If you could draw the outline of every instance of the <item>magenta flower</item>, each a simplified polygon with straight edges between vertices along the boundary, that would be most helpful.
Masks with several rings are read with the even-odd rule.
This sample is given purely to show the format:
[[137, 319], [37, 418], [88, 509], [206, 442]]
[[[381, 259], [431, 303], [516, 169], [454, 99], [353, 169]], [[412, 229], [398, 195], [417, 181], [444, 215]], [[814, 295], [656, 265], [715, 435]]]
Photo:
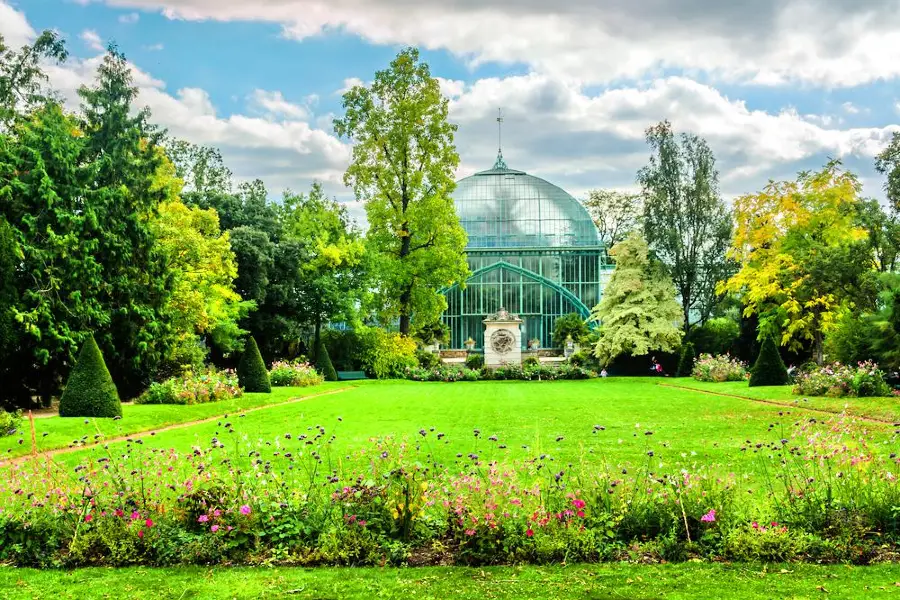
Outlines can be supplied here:
[[534, 535], [534, 531], [530, 528], [526, 531], [526, 535], [527, 537], [531, 537]]
[[85, 517], [85, 522], [91, 522], [93, 519], [93, 515], [89, 513]]
[[208, 515], [204, 515], [206, 514], [202, 515], [198, 518], [198, 522], [202, 523], [206, 523], [209, 519]]
[[583, 500], [579, 499], [575, 499], [574, 501], [573, 499], [573, 505], [578, 509], [582, 509], [585, 507], [585, 503]]
[[701, 521], [704, 522], [714, 522], [716, 519], [716, 512], [713, 508], [709, 512], [701, 517]]
[[217, 525], [212, 525], [210, 529], [213, 533], [217, 532], [219, 530], [219, 526]]
[[241, 514], [246, 515], [252, 514], [251, 513], [251, 508], [247, 505], [241, 505], [240, 510]]
[[131, 515], [131, 519], [133, 520], [137, 520], [140, 519], [140, 515], [138, 511], [133, 511]]
[[150, 520], [149, 517], [145, 522], [145, 526], [148, 528], [152, 528], [154, 524], [154, 523], [151, 518]]

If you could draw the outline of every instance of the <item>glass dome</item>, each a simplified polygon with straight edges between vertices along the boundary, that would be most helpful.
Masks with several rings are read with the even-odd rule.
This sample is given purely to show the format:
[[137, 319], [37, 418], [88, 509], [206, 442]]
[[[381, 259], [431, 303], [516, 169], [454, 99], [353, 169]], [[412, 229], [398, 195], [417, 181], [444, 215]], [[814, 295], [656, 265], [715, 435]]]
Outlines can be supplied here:
[[476, 173], [459, 181], [452, 195], [461, 224], [468, 233], [468, 248], [501, 248], [599, 246], [600, 242], [597, 230], [586, 209], [574, 198], [562, 189], [540, 178], [507, 167], [499, 155], [497, 162], [492, 169]]

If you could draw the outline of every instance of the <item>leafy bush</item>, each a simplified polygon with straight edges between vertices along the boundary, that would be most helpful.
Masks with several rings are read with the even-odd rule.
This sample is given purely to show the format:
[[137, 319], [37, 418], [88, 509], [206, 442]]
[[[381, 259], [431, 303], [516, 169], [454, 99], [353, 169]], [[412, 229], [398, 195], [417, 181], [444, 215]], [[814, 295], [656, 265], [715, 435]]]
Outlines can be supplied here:
[[268, 373], [260, 353], [255, 339], [251, 335], [246, 343], [245, 348], [237, 369], [237, 374], [240, 386], [247, 392], [271, 393], [271, 384], [269, 378]]
[[21, 410], [9, 412], [0, 409], [0, 437], [11, 435], [17, 431], [21, 424], [23, 417]]
[[522, 360], [522, 364], [523, 368], [534, 368], [540, 366], [540, 361], [538, 357], [534, 356], [528, 356]]
[[737, 359], [728, 355], [712, 356], [708, 354], [702, 354], [695, 363], [692, 375], [696, 380], [710, 382], [742, 381], [746, 379], [747, 375], [747, 370], [746, 365]]
[[694, 344], [696, 352], [714, 355], [728, 354], [732, 352], [740, 336], [740, 325], [732, 319], [727, 317], [718, 317], [706, 321], [702, 326], [694, 328], [690, 333], [689, 340]]
[[304, 387], [317, 385], [323, 382], [324, 377], [315, 370], [308, 362], [302, 361], [294, 361], [290, 362], [282, 361], [277, 361], [273, 364], [269, 374], [270, 381], [272, 386], [279, 387], [291, 386], [294, 387]]
[[472, 369], [457, 365], [440, 365], [434, 368], [416, 367], [407, 369], [405, 376], [408, 379], [415, 381], [438, 381], [445, 382], [468, 381], [477, 381], [480, 377], [480, 372]]
[[241, 397], [243, 392], [233, 371], [218, 371], [211, 369], [204, 372], [195, 373], [189, 372], [179, 377], [175, 377], [159, 383], [153, 383], [142, 395], [134, 400], [139, 404], [169, 404], [190, 405], [221, 401]]
[[484, 354], [479, 354], [472, 353], [467, 356], [465, 362], [465, 366], [470, 369], [475, 369], [477, 370], [483, 368], [484, 364]]
[[583, 317], [576, 313], [570, 313], [559, 317], [555, 320], [552, 338], [553, 344], [558, 348], [563, 348], [569, 335], [575, 343], [581, 343], [588, 337], [590, 330]]
[[82, 347], [77, 362], [70, 375], [65, 389], [60, 399], [59, 410], [60, 417], [103, 417], [108, 418], [121, 417], [122, 411], [117, 389], [107, 368], [102, 355], [92, 334], [90, 335]]
[[687, 377], [692, 375], [696, 358], [694, 346], [692, 342], [688, 342], [682, 346], [681, 354], [677, 371], [676, 376], [681, 377]]
[[885, 375], [873, 361], [864, 361], [853, 367], [836, 363], [802, 372], [795, 378], [794, 394], [838, 397], [849, 396], [864, 397], [871, 396], [888, 396], [892, 393], [890, 387], [885, 380]]
[[432, 369], [437, 367], [441, 363], [440, 356], [437, 354], [429, 351], [417, 350], [416, 356], [419, 366], [425, 369]]
[[751, 374], [749, 383], [749, 387], [760, 386], [787, 385], [790, 381], [790, 377], [780, 355], [777, 347], [771, 336], [766, 336], [762, 343], [757, 360], [751, 370]]
[[417, 366], [416, 353], [416, 343], [412, 338], [378, 328], [373, 327], [360, 330], [360, 337], [363, 343], [362, 352], [362, 365], [367, 374], [380, 379], [391, 378], [403, 378], [407, 369]]
[[317, 366], [319, 371], [326, 381], [337, 381], [338, 379], [337, 373], [331, 361], [330, 356], [324, 342], [320, 340], [318, 349], [317, 350]]

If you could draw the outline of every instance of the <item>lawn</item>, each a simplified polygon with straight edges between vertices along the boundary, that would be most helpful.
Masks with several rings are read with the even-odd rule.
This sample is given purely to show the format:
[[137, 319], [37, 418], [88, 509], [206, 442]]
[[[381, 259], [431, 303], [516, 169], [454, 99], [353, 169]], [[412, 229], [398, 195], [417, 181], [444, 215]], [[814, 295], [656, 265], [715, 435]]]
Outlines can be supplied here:
[[[307, 400], [243, 414], [237, 407], [210, 409], [208, 404], [197, 407], [131, 407], [121, 422], [128, 426], [130, 410], [164, 410], [169, 414], [203, 408], [206, 416], [228, 412], [231, 417], [142, 437], [142, 447], [189, 451], [195, 447], [207, 447], [214, 437], [229, 445], [228, 435], [238, 439], [232, 445], [269, 444], [282, 448], [303, 447], [302, 435], [313, 437], [319, 425], [336, 438], [329, 447], [331, 460], [352, 461], [356, 451], [370, 447], [373, 439], [389, 438], [415, 440], [422, 452], [445, 464], [469, 462], [471, 453], [483, 461], [514, 462], [544, 456], [561, 467], [577, 461], [598, 464], [647, 463], [651, 451], [653, 467], [669, 469], [674, 466], [711, 465], [722, 471], [754, 471], [756, 463], [754, 453], [740, 450], [749, 442], [756, 444], [788, 437], [795, 424], [824, 416], [798, 407], [789, 409], [744, 399], [660, 386], [671, 381], [651, 378], [610, 378], [584, 381], [548, 382], [476, 382], [462, 383], [368, 382], [337, 393], [312, 397]], [[104, 447], [96, 446], [58, 456], [57, 461], [70, 465], [124, 451], [125, 441]], [[96, 425], [79, 420], [49, 419], [36, 425], [50, 430], [64, 423], [66, 441], [94, 434]], [[865, 424], [887, 453], [894, 430], [887, 424]], [[323, 387], [276, 391], [281, 400], [334, 388]], [[232, 421], [234, 433], [228, 433], [225, 424]], [[721, 383], [730, 394], [734, 387]], [[255, 394], [250, 402], [260, 402]]]
[[460, 599], [633, 599], [738, 599], [779, 598], [884, 599], [896, 597], [900, 588], [900, 568], [894, 565], [859, 567], [799, 565], [733, 565], [688, 563], [673, 565], [641, 565], [631, 564], [469, 568], [459, 567], [400, 569], [359, 568], [352, 570], [329, 568], [310, 569], [290, 568], [199, 568], [153, 569], [149, 568], [83, 569], [72, 571], [40, 571], [28, 569], [0, 569], [0, 599], [30, 598], [35, 600], [121, 598], [162, 600], [280, 598], [313, 599], [373, 598]]
[[[342, 382], [332, 382], [304, 388], [274, 388], [271, 394], [250, 393], [232, 400], [186, 406], [182, 405], [142, 405], [129, 403], [123, 404], [123, 418], [119, 420], [45, 417], [35, 419], [35, 439], [38, 452], [60, 448], [66, 448], [74, 444], [101, 442], [105, 439], [134, 434], [178, 424], [201, 420], [264, 406], [283, 403], [294, 399], [352, 386]], [[0, 438], [0, 457], [7, 458], [24, 455], [31, 452], [30, 429], [26, 418], [18, 435]]]

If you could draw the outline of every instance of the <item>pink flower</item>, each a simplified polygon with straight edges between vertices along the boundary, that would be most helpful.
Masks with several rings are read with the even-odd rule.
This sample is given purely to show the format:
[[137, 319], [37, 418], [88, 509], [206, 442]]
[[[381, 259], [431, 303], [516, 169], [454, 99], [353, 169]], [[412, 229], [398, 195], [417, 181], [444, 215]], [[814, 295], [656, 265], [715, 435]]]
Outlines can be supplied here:
[[586, 506], [584, 501], [579, 499], [575, 499], [574, 501], [573, 499], [573, 505], [578, 509], [582, 509]]
[[114, 514], [115, 514], [116, 517], [124, 517], [124, 512], [120, 509], [116, 509]]
[[585, 517], [585, 513], [583, 510], [579, 510], [577, 513], [577, 515], [578, 517], [583, 518]]
[[219, 530], [219, 526], [217, 525], [212, 525], [210, 529], [213, 533], [217, 532]]
[[140, 515], [138, 511], [133, 511], [131, 515], [131, 519], [133, 520], [137, 520], [140, 519]]
[[85, 517], [85, 522], [91, 522], [93, 519], [93, 515], [89, 513]]
[[240, 510], [241, 514], [246, 515], [252, 514], [251, 513], [251, 508], [247, 505], [241, 505]]
[[150, 520], [149, 517], [145, 522], [146, 527], [148, 528], [152, 528], [154, 524], [154, 523], [151, 518]]
[[533, 537], [534, 533], [534, 532], [530, 527], [526, 532], [526, 536], [529, 537]]
[[138, 537], [141, 538], [145, 537], [144, 536], [144, 531], [142, 530], [141, 529], [138, 533]]
[[709, 512], [701, 517], [701, 521], [704, 522], [714, 522], [716, 519], [716, 513], [714, 509], [711, 509]]
[[476, 532], [475, 531], [474, 529], [467, 529], [466, 528], [465, 533], [467, 536], [474, 536]]
[[204, 515], [206, 514], [202, 515], [198, 518], [198, 522], [202, 523], [206, 523], [209, 519], [208, 515]]

